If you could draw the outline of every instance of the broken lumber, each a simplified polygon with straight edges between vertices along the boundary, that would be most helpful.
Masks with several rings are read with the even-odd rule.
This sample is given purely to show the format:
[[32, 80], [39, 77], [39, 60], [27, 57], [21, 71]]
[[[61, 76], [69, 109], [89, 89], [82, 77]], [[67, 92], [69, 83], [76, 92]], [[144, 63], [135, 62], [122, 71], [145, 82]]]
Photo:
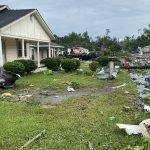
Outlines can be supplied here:
[[45, 131], [47, 130], [43, 130], [42, 132], [37, 135], [33, 138], [29, 140], [29, 141], [19, 148], [19, 150], [22, 150], [32, 143], [34, 141], [40, 137], [47, 132]]

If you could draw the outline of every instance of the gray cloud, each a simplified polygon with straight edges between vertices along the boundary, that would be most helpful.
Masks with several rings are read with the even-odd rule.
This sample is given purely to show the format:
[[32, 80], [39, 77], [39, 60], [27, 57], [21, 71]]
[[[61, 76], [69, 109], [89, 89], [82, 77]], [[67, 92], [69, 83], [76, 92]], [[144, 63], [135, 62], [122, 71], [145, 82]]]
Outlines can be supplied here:
[[109, 28], [111, 31], [111, 36], [115, 36], [121, 38], [127, 35], [130, 36], [134, 34], [137, 35], [137, 31], [140, 27], [142, 29], [147, 26], [150, 22], [150, 10], [149, 12], [150, 5], [149, 0], [92, 0], [59, 0], [55, 1], [51, 0], [28, 0], [24, 1], [18, 0], [1, 0], [1, 4], [8, 4], [11, 8], [15, 9], [26, 8], [37, 8], [40, 12], [54, 33], [61, 36], [73, 31], [76, 32], [83, 32], [87, 30], [92, 37], [96, 37], [96, 36], [105, 34], [105, 29]]

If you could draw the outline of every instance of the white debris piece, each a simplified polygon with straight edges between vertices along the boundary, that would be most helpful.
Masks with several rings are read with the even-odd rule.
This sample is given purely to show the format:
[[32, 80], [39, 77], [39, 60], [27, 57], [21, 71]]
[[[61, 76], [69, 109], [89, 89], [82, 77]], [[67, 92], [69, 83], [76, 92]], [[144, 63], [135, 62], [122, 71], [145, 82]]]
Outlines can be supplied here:
[[135, 134], [142, 134], [144, 137], [149, 138], [150, 138], [150, 119], [147, 119], [143, 121], [138, 125], [134, 125], [124, 124], [117, 124], [117, 126], [121, 129], [125, 129], [125, 131], [126, 131], [128, 135]]
[[139, 125], [135, 125], [123, 124], [117, 124], [117, 126], [121, 129], [125, 129], [125, 131], [126, 131], [128, 135], [134, 134], [138, 134], [141, 133]]
[[150, 138], [150, 119], [148, 119], [143, 121], [139, 124], [141, 131], [142, 135], [147, 138]]
[[103, 67], [97, 74], [98, 75], [105, 74], [105, 71]]
[[150, 106], [146, 105], [144, 105], [144, 110], [147, 110], [145, 111], [150, 112]]
[[143, 88], [145, 89], [143, 90], [150, 91], [150, 89], [147, 88]]
[[90, 142], [88, 142], [88, 146], [89, 150], [94, 150], [92, 146], [92, 143]]
[[123, 93], [128, 94], [129, 94], [129, 91], [126, 91]]
[[119, 86], [111, 87], [114, 89], [120, 88], [126, 86], [128, 84], [124, 83], [126, 84], [123, 84]]
[[75, 92], [75, 89], [70, 86], [68, 86], [67, 89], [68, 92]]

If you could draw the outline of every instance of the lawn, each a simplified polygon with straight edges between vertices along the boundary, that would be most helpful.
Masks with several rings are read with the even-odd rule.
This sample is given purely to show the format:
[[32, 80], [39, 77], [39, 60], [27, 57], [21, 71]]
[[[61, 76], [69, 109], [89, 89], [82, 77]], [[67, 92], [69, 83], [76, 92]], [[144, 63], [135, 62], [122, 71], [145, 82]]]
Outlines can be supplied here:
[[[120, 73], [117, 80], [107, 81], [101, 81], [96, 79], [96, 77], [92, 76], [79, 75], [75, 73], [63, 73], [65, 72], [56, 73], [52, 76], [46, 76], [41, 73], [23, 77], [17, 81], [17, 85], [16, 89], [27, 87], [32, 84], [36, 88], [44, 88], [50, 86], [56, 86], [60, 87], [64, 85], [62, 81], [68, 80], [78, 82], [81, 87], [94, 87], [108, 85], [119, 85], [123, 83], [127, 83], [127, 86], [116, 90], [112, 93], [105, 94], [97, 96], [86, 95], [86, 96], [73, 97], [59, 104], [52, 106], [50, 106], [46, 109], [41, 107], [41, 105], [34, 102], [8, 102], [1, 99], [0, 106], [0, 149], [5, 150], [16, 150], [30, 139], [43, 130], [46, 129], [46, 134], [27, 147], [26, 150], [88, 150], [88, 142], [92, 143], [93, 149], [96, 150], [119, 150], [124, 149], [130, 145], [132, 147], [141, 146], [143, 142], [143, 138], [139, 135], [135, 136], [128, 136], [125, 132], [120, 130], [116, 127], [116, 123], [126, 123], [137, 124], [143, 120], [148, 118], [149, 114], [144, 114], [142, 109], [138, 108], [135, 103], [137, 100], [137, 95], [134, 84], [131, 81], [128, 75], [128, 72], [123, 70]], [[129, 91], [129, 94], [125, 94], [124, 91]], [[127, 110], [126, 106], [131, 106]], [[114, 120], [110, 119], [114, 116]], [[58, 79], [60, 80], [53, 80]]]

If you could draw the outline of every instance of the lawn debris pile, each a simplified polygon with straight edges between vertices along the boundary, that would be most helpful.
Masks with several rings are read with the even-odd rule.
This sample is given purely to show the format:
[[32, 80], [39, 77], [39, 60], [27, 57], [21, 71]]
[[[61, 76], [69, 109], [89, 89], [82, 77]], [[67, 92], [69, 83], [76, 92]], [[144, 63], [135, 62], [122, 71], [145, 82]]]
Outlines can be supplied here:
[[121, 129], [125, 129], [125, 130], [128, 135], [135, 134], [141, 134], [146, 138], [150, 138], [150, 119], [147, 119], [143, 121], [138, 125], [123, 124], [117, 124], [117, 126]]
[[16, 74], [12, 72], [3, 70], [1, 68], [0, 73], [0, 87], [3, 88], [8, 89], [9, 88], [13, 88], [15, 85], [16, 80], [18, 80], [20, 76], [21, 75]]

